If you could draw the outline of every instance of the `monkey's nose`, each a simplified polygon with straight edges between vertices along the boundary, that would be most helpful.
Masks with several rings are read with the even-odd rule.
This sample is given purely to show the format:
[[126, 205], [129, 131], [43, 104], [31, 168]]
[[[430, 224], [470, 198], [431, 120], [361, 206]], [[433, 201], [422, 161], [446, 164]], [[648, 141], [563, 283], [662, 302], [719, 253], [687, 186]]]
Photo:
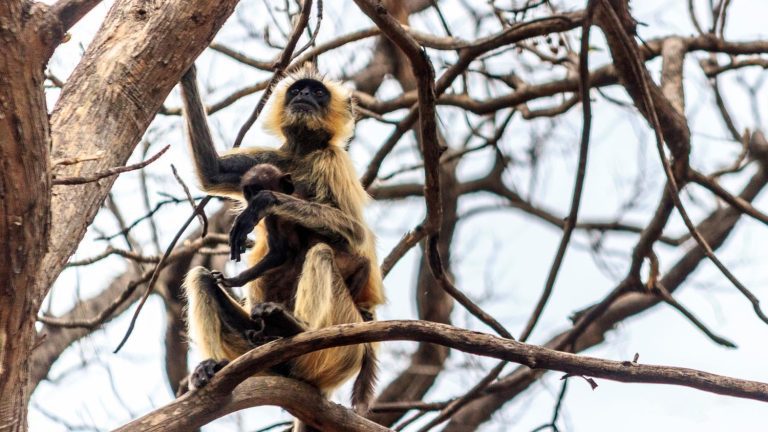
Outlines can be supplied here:
[[306, 96], [310, 95], [310, 90], [309, 88], [305, 88], [301, 90], [300, 93], [302, 96]]

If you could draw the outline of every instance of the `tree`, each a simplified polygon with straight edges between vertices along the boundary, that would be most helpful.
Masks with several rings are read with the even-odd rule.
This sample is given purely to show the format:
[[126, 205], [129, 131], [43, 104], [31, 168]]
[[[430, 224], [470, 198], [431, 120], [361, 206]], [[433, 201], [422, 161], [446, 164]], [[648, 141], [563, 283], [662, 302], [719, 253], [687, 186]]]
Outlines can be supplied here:
[[[274, 404], [326, 430], [385, 430], [399, 423], [415, 430], [474, 431], [557, 370], [564, 373], [552, 416], [541, 428], [558, 430], [568, 382], [581, 376], [593, 387], [604, 381], [676, 384], [718, 394], [768, 401], [768, 384], [680, 367], [645, 365], [642, 358], [614, 360], [577, 355], [603, 343], [609, 329], [646, 310], [675, 310], [718, 346], [735, 347], [681, 300], [678, 291], [702, 273], [739, 294], [753, 321], [768, 322], [759, 302], [758, 282], [734, 263], [739, 258], [765, 259], [763, 251], [725, 244], [737, 226], [753, 237], [765, 234], [746, 220], [768, 223], [768, 215], [754, 202], [768, 181], [768, 143], [761, 131], [761, 87], [768, 43], [764, 38], [735, 39], [748, 12], [729, 2], [691, 2], [667, 12], [674, 17], [690, 14], [690, 33], [656, 19], [638, 36], [637, 18], [651, 13], [630, 10], [626, 0], [575, 2], [354, 1], [343, 4], [316, 2], [235, 2], [115, 0], [82, 54], [68, 40], [90, 33], [72, 26], [95, 22], [98, 0], [59, 0], [52, 4], [13, 0], [0, 4], [0, 161], [0, 243], [3, 298], [0, 309], [0, 431], [27, 431], [28, 408], [71, 429], [123, 426], [119, 430], [190, 430], [242, 408]], [[188, 370], [180, 281], [193, 264], [223, 269], [230, 216], [227, 205], [204, 217], [205, 199], [188, 190], [189, 169], [167, 170], [167, 159], [184, 164], [178, 104], [170, 91], [203, 51], [204, 79], [216, 83], [207, 109], [227, 145], [245, 136], [251, 125], [240, 127], [266, 90], [282, 73], [310, 60], [355, 86], [361, 124], [350, 149], [361, 170], [361, 180], [376, 201], [370, 216], [382, 239], [382, 264], [392, 305], [383, 314], [388, 320], [310, 332], [251, 351], [230, 365], [207, 387], [151, 410], [136, 398], [124, 403], [110, 365], [105, 366], [114, 390], [129, 417], [78, 425], [39, 394], [42, 383], [80, 374], [77, 380], [92, 379], [82, 365], [52, 373], [81, 340], [93, 337], [100, 351], [113, 349], [128, 327], [131, 310], [137, 326], [164, 313], [164, 376], [174, 394]], [[379, 340], [418, 341], [407, 355], [384, 342], [385, 379], [368, 420], [322, 399], [308, 385], [277, 377], [247, 378], [279, 361], [330, 345]], [[448, 357], [454, 351], [498, 359], [454, 366]], [[515, 275], [490, 278], [484, 293], [480, 273], [503, 274], [494, 259], [513, 263]], [[416, 284], [407, 287], [404, 256], [418, 260]], [[459, 371], [473, 371], [465, 389], [445, 388]], [[405, 320], [404, 296], [416, 299], [415, 320]], [[164, 310], [139, 312], [147, 294]], [[158, 330], [138, 330], [132, 339], [151, 340]], [[474, 229], [481, 247], [459, 239]], [[198, 216], [203, 226], [190, 234], [183, 229]], [[77, 296], [75, 303], [51, 295], [60, 290]], [[58, 78], [67, 61], [75, 67], [66, 79]], [[113, 361], [84, 356], [81, 364]], [[574, 312], [567, 328], [561, 319], [567, 311]], [[610, 181], [620, 182], [615, 191], [605, 192]], [[172, 143], [169, 157], [158, 143]], [[143, 162], [126, 165], [132, 153]], [[261, 138], [251, 131], [245, 145]], [[640, 132], [628, 138], [629, 123]]]

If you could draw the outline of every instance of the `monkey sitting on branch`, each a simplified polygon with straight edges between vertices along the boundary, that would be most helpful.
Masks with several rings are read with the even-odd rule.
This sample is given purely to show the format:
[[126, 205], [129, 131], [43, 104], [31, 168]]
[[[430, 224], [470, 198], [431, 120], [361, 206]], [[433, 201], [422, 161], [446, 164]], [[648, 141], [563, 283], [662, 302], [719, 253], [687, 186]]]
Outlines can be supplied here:
[[[334, 262], [350, 293], [355, 301], [368, 279], [370, 268], [368, 258], [352, 253], [342, 238], [330, 238], [274, 215], [263, 216], [260, 210], [266, 206], [256, 197], [264, 190], [291, 195], [295, 189], [290, 175], [271, 164], [259, 164], [250, 169], [243, 177], [241, 186], [247, 206], [236, 218], [230, 232], [231, 259], [238, 261], [244, 249], [247, 236], [263, 217], [268, 241], [268, 252], [258, 263], [234, 277], [226, 278], [221, 272], [211, 272], [218, 283], [226, 287], [240, 286], [259, 278], [264, 288], [264, 302], [254, 305], [251, 311], [251, 322], [245, 325], [244, 335], [255, 347], [280, 337], [289, 337], [306, 330], [306, 325], [295, 318], [290, 312], [293, 308], [299, 274], [308, 250], [318, 243], [328, 244], [332, 249]], [[353, 405], [362, 407], [367, 404], [375, 385], [376, 373], [376, 353], [370, 344], [365, 344], [366, 351], [361, 364], [361, 370], [353, 386]], [[370, 321], [373, 317], [369, 312], [360, 310], [363, 320]], [[275, 370], [281, 372], [280, 366]]]
[[[348, 91], [337, 83], [325, 79], [309, 66], [281, 81], [276, 88], [269, 108], [265, 113], [265, 128], [280, 138], [283, 144], [278, 148], [254, 148], [234, 149], [220, 156], [215, 150], [198, 92], [193, 68], [182, 77], [182, 95], [189, 140], [201, 188], [210, 194], [244, 200], [241, 184], [244, 175], [257, 164], [270, 164], [290, 174], [298, 197], [269, 190], [261, 190], [251, 197], [259, 234], [249, 258], [250, 266], [256, 265], [267, 255], [271, 237], [263, 217], [273, 215], [327, 239], [338, 239], [352, 254], [367, 259], [367, 279], [361, 282], [358, 294], [353, 297], [336, 263], [334, 247], [323, 241], [308, 246], [299, 269], [267, 272], [274, 274], [273, 284], [278, 277], [294, 278], [295, 293], [289, 306], [278, 315], [291, 315], [304, 331], [340, 324], [361, 322], [374, 315], [375, 308], [384, 301], [380, 271], [376, 259], [374, 237], [363, 218], [363, 207], [369, 198], [358, 179], [345, 147], [354, 129], [353, 104]], [[250, 311], [261, 317], [271, 315], [274, 309], [265, 310], [266, 293], [272, 290], [264, 276], [247, 283], [245, 305], [217, 284], [217, 278], [207, 269], [198, 266], [189, 272], [184, 283], [188, 304], [188, 323], [193, 340], [206, 358], [189, 377], [192, 388], [204, 386], [222, 366], [252, 348], [254, 343], [243, 335], [248, 329], [269, 338], [271, 330], [251, 319]], [[287, 365], [288, 375], [313, 384], [326, 396], [358, 372], [369, 373], [376, 370], [364, 364], [373, 348], [369, 343], [320, 350], [290, 360]], [[372, 386], [353, 390], [353, 400], [357, 408], [370, 398]], [[278, 326], [276, 330], [286, 332], [291, 328]]]

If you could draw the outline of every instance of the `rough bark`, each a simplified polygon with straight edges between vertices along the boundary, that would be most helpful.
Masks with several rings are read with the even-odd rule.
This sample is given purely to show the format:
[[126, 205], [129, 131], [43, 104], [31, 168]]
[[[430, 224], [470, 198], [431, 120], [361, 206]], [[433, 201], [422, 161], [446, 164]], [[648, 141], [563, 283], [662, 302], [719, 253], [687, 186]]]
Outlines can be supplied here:
[[342, 406], [329, 401], [310, 385], [299, 381], [281, 377], [268, 376], [250, 378], [239, 385], [230, 392], [213, 394], [205, 390], [188, 393], [165, 407], [115, 430], [115, 432], [185, 432], [206, 424], [227, 414], [250, 407], [266, 405], [276, 405], [282, 407], [296, 417], [323, 431], [344, 432], [385, 432], [389, 429], [361, 417]]
[[27, 428], [26, 406], [28, 395], [26, 385], [29, 368], [29, 354], [33, 347], [35, 331], [34, 325], [41, 289], [35, 285], [39, 263], [46, 251], [50, 226], [50, 176], [48, 170], [50, 139], [43, 85], [43, 67], [48, 54], [47, 46], [38, 36], [41, 8], [26, 9], [28, 5], [20, 1], [7, 1], [0, 3], [0, 36], [3, 46], [0, 59], [0, 282], [0, 360], [0, 431], [23, 431]]
[[[0, 64], [0, 159], [4, 162], [0, 180], [0, 235], [3, 259], [0, 265], [5, 300], [0, 307], [0, 395], [0, 430], [26, 430], [26, 406], [29, 396], [29, 361], [35, 339], [34, 322], [42, 300], [83, 237], [115, 178], [84, 185], [58, 188], [51, 199], [48, 148], [55, 158], [91, 155], [103, 150], [103, 158], [61, 168], [56, 174], [66, 176], [81, 175], [124, 164], [167, 95], [192, 61], [208, 44], [238, 2], [173, 1], [152, 3], [136, 0], [122, 0], [114, 4], [97, 35], [62, 91], [49, 123], [43, 90], [45, 64], [61, 35], [77, 14], [51, 15], [44, 6], [17, 1], [3, 2], [0, 6], [0, 37], [4, 46]], [[62, 23], [51, 22], [58, 17]]]

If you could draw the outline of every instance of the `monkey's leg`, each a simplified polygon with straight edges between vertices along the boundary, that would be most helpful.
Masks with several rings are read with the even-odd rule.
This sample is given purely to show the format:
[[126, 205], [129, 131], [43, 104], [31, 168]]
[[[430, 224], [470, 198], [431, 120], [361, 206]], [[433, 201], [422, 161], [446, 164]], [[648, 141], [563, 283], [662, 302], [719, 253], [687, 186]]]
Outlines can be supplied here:
[[[318, 243], [307, 252], [297, 289], [294, 314], [297, 318], [306, 322], [309, 329], [317, 329], [338, 324], [362, 322], [362, 319], [343, 280], [336, 267], [332, 248], [323, 243]], [[326, 394], [342, 384], [359, 370], [364, 352], [364, 345], [352, 345], [326, 349], [301, 356], [294, 360], [291, 371], [292, 375], [314, 384]]]
[[[263, 219], [267, 232], [268, 252], [254, 265], [232, 278], [225, 278], [219, 273], [215, 276], [220, 283], [226, 286], [241, 286], [256, 279], [266, 272], [284, 263], [288, 258], [288, 246], [282, 235], [277, 231], [277, 221], [272, 215]], [[231, 229], [230, 234], [231, 256], [234, 260], [236, 251], [243, 251], [248, 232], [254, 231], [256, 224], [255, 214], [251, 204], [237, 217]], [[242, 219], [248, 219], [250, 223], [238, 223]], [[239, 253], [236, 258], [239, 262]]]
[[218, 286], [210, 271], [202, 267], [196, 267], [187, 274], [184, 285], [188, 303], [187, 321], [192, 338], [197, 344], [206, 360], [199, 365], [190, 377], [191, 388], [197, 388], [205, 385], [213, 374], [223, 366], [222, 361], [232, 360], [250, 349], [251, 345], [244, 333], [259, 327], [261, 323], [253, 323], [243, 307]]
[[357, 303], [358, 297], [368, 282], [370, 275], [370, 261], [361, 255], [354, 254], [347, 252], [336, 252], [335, 261], [341, 275], [342, 275], [354, 302]]

